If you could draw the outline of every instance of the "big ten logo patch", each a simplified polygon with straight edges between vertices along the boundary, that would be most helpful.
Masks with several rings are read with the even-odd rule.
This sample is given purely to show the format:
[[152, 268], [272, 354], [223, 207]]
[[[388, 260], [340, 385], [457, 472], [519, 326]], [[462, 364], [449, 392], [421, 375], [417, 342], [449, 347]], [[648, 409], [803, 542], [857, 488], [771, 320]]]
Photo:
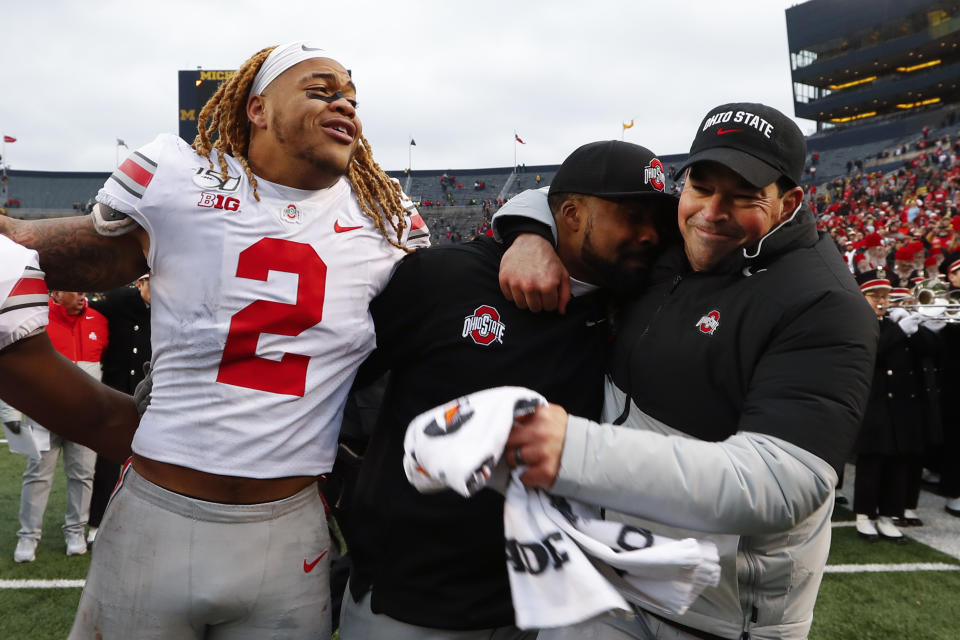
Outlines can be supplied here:
[[503, 336], [505, 332], [505, 326], [500, 320], [500, 313], [494, 308], [487, 305], [481, 305], [475, 309], [474, 313], [465, 317], [463, 323], [461, 337], [470, 338], [477, 344], [487, 346], [495, 342], [502, 344]]
[[197, 206], [200, 207], [212, 208], [229, 211], [239, 211], [240, 202], [237, 198], [206, 192], [202, 192]]

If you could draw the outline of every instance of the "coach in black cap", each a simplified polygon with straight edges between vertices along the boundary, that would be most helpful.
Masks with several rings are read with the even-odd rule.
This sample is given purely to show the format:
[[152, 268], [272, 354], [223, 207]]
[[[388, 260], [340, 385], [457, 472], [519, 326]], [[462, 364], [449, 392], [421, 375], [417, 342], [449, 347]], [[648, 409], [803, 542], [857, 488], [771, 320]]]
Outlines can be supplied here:
[[[604, 401], [604, 425], [573, 416], [555, 404], [538, 411], [533, 421], [514, 431], [507, 445], [508, 462], [518, 454], [527, 464], [525, 483], [606, 507], [609, 518], [638, 518], [656, 533], [714, 539], [720, 550], [721, 582], [706, 590], [683, 615], [667, 614], [639, 601], [638, 615], [627, 623], [612, 617], [585, 628], [543, 632], [540, 638], [706, 638], [767, 640], [806, 637], [830, 543], [830, 518], [838, 473], [854, 443], [869, 393], [878, 325], [830, 238], [818, 232], [799, 185], [806, 150], [802, 133], [787, 116], [764, 104], [730, 103], [711, 109], [697, 127], [688, 157], [678, 172], [684, 183], [676, 217], [682, 241], [665, 249], [652, 271], [650, 287], [628, 306], [619, 323]], [[524, 234], [505, 256], [500, 280], [514, 301], [548, 300], [557, 283], [527, 288], [523, 281], [533, 276], [511, 274], [512, 252], [547, 243]], [[516, 215], [507, 205], [499, 215]], [[550, 273], [541, 263], [536, 272]]]
[[[493, 491], [482, 491], [468, 500], [449, 492], [422, 495], [406, 481], [402, 466], [404, 433], [410, 419], [429, 408], [494, 384], [526, 386], [582, 415], [599, 419], [609, 343], [608, 298], [603, 289], [635, 290], [656, 259], [661, 229], [669, 229], [676, 215], [677, 199], [663, 194], [664, 178], [661, 162], [646, 148], [616, 140], [587, 144], [574, 151], [561, 166], [548, 195], [556, 218], [557, 248], [575, 295], [565, 314], [537, 314], [517, 308], [503, 297], [496, 274], [505, 248], [486, 235], [466, 244], [434, 247], [404, 257], [387, 286], [371, 306], [379, 348], [367, 366], [390, 368], [393, 375], [362, 467], [351, 514], [341, 522], [353, 562], [349, 596], [344, 598], [340, 637], [344, 640], [400, 640], [488, 638], [530, 640], [537, 632], [516, 629], [504, 553], [503, 496]], [[546, 208], [548, 194], [537, 190], [531, 195]]]

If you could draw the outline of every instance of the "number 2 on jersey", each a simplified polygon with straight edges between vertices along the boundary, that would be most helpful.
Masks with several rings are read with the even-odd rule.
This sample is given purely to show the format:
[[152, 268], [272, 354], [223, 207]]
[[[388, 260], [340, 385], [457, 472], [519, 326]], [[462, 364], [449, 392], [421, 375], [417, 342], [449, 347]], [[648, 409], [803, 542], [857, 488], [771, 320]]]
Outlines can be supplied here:
[[240, 253], [236, 277], [266, 281], [270, 270], [298, 274], [297, 298], [295, 304], [261, 300], [254, 301], [232, 316], [217, 377], [217, 382], [275, 393], [303, 396], [309, 356], [295, 353], [285, 353], [279, 362], [256, 356], [259, 337], [262, 333], [289, 336], [296, 336], [322, 321], [327, 266], [309, 244], [273, 238], [263, 238]]

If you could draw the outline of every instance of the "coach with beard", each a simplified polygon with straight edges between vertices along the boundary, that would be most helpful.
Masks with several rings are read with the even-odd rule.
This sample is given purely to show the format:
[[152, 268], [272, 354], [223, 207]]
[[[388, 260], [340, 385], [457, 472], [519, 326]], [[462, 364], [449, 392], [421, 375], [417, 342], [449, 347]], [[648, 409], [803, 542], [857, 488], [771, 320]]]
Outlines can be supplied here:
[[565, 315], [532, 313], [517, 308], [502, 296], [497, 275], [504, 247], [485, 235], [467, 244], [433, 247], [404, 257], [387, 286], [371, 306], [379, 346], [361, 373], [389, 368], [393, 374], [365, 457], [349, 517], [341, 523], [354, 564], [341, 615], [341, 637], [345, 640], [468, 640], [473, 639], [530, 640], [537, 632], [517, 629], [504, 555], [504, 497], [488, 489], [466, 500], [451, 491], [422, 495], [406, 479], [402, 465], [406, 427], [417, 414], [446, 401], [495, 384], [525, 386], [584, 415], [600, 416], [608, 348], [608, 292], [643, 283], [656, 257], [658, 246], [670, 237], [678, 200], [665, 192], [660, 177], [645, 174], [644, 167], [661, 165], [649, 149], [619, 141], [600, 141], [581, 146], [564, 161], [550, 189], [548, 214], [557, 222], [559, 253], [575, 294]]

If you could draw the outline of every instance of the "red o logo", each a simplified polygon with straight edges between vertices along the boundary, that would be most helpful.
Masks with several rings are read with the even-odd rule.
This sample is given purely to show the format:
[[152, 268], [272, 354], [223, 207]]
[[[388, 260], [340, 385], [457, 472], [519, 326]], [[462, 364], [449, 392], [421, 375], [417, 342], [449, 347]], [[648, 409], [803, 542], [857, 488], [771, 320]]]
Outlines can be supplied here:
[[502, 339], [505, 329], [505, 325], [501, 323], [498, 311], [493, 307], [486, 305], [478, 306], [473, 314], [465, 317], [461, 336], [465, 338], [469, 336], [475, 343], [485, 346], [489, 345], [495, 341], [502, 343]]
[[664, 179], [665, 175], [662, 163], [658, 158], [653, 158], [645, 169], [645, 182], [650, 184], [658, 191], [664, 191], [665, 183]]

